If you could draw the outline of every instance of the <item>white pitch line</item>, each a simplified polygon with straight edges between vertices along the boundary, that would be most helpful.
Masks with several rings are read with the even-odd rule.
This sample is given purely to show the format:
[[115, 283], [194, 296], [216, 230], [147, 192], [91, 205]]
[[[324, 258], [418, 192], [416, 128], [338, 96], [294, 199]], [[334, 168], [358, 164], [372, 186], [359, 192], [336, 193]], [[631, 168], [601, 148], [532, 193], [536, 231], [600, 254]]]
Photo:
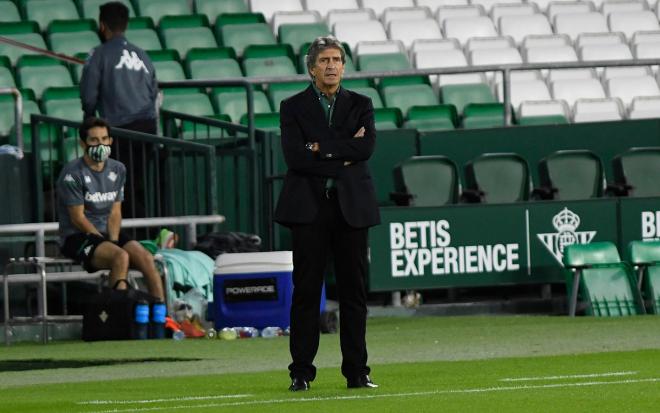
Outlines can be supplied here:
[[75, 404], [80, 405], [104, 405], [127, 404], [150, 404], [163, 402], [178, 401], [212, 400], [219, 399], [242, 398], [253, 396], [252, 394], [236, 394], [232, 395], [201, 396], [180, 397], [144, 400], [94, 400], [78, 402]]
[[639, 373], [636, 371], [625, 371], [623, 372], [618, 372], [596, 373], [588, 374], [568, 375], [546, 376], [529, 377], [513, 378], [505, 378], [498, 380], [504, 382], [529, 381], [557, 380], [569, 379], [584, 378], [594, 378], [603, 377], [622, 376], [635, 375]]
[[89, 413], [120, 413], [168, 410], [215, 408], [270, 404], [296, 403], [305, 402], [328, 401], [357, 400], [400, 397], [409, 397], [452, 394], [484, 393], [508, 391], [578, 387], [624, 384], [653, 383], [660, 382], [660, 377], [655, 378], [639, 379], [631, 379], [615, 381], [603, 381], [547, 384], [539, 385], [508, 386], [449, 390], [440, 390], [420, 392], [382, 394], [359, 394], [347, 396], [321, 397], [294, 398], [261, 400], [243, 401], [223, 403], [213, 403], [201, 405], [188, 405], [153, 407], [143, 408], [103, 410]]

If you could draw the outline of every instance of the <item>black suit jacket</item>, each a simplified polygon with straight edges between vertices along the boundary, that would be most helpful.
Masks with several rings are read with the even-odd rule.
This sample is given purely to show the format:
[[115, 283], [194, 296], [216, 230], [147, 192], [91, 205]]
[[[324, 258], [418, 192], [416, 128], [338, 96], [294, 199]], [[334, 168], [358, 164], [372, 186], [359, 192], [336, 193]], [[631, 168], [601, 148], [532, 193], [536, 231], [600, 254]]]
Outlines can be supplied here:
[[[275, 213], [275, 221], [286, 226], [311, 223], [315, 220], [319, 204], [323, 199], [326, 178], [335, 178], [337, 194], [342, 213], [347, 223], [354, 228], [370, 227], [379, 223], [380, 219], [374, 186], [367, 163], [375, 148], [375, 130], [373, 108], [370, 98], [341, 87], [337, 95], [330, 127], [312, 85], [307, 89], [283, 101], [280, 107], [282, 149], [288, 168]], [[307, 142], [319, 142], [320, 152], [315, 154], [304, 147]], [[353, 138], [362, 125], [366, 128], [364, 138]], [[350, 165], [344, 166], [344, 161], [352, 161]]]

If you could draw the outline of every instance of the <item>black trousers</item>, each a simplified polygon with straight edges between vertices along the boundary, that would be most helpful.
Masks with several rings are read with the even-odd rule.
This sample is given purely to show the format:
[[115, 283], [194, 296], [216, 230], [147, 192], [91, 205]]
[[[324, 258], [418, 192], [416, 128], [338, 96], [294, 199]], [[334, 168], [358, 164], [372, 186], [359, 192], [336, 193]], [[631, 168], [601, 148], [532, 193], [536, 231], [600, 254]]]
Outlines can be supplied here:
[[367, 365], [367, 353], [365, 336], [367, 311], [366, 304], [367, 250], [368, 228], [353, 229], [344, 220], [336, 196], [322, 199], [316, 221], [310, 224], [292, 227], [293, 259], [293, 294], [291, 312], [291, 325], [290, 348], [292, 362], [289, 366], [290, 376], [302, 378], [312, 381], [316, 375], [316, 369], [313, 363], [319, 344], [320, 330], [319, 325], [321, 292], [328, 257], [332, 257], [334, 262], [339, 302], [340, 320], [340, 340], [342, 356], [341, 373], [347, 378], [355, 378], [370, 371]]

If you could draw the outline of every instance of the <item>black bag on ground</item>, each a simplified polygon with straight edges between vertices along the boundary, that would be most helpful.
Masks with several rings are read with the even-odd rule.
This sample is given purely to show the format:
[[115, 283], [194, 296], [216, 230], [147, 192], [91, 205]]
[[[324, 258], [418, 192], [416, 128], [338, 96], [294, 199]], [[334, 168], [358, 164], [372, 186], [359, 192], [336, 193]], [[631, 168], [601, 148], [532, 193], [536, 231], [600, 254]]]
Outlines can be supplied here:
[[254, 252], [261, 251], [261, 239], [258, 235], [239, 232], [212, 232], [204, 235], [198, 238], [195, 249], [204, 253], [214, 259], [219, 255], [223, 253]]
[[[138, 332], [135, 326], [134, 319], [135, 305], [141, 301], [146, 301], [150, 305], [160, 300], [145, 292], [132, 288], [126, 280], [120, 280], [111, 288], [104, 288], [100, 293], [92, 295], [87, 304], [83, 315], [82, 332], [83, 341], [116, 340], [125, 340], [138, 338]], [[116, 290], [117, 285], [121, 282], [127, 283], [127, 290]]]

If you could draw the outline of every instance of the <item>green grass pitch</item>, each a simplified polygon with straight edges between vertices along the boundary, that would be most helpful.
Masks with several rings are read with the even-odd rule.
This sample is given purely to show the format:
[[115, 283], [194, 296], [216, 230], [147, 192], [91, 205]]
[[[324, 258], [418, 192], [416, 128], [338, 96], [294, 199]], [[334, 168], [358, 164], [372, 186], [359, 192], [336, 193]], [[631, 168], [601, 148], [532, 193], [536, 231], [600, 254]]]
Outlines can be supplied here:
[[288, 412], [592, 412], [660, 412], [660, 317], [648, 316], [612, 319], [520, 316], [516, 317], [446, 317], [374, 318], [369, 320], [367, 336], [373, 380], [382, 386], [377, 389], [348, 390], [339, 371], [340, 358], [338, 335], [323, 335], [317, 361], [318, 375], [310, 391], [294, 394], [286, 390], [289, 383], [286, 367], [289, 361], [287, 338], [237, 340], [233, 341], [205, 340], [81, 343], [19, 344], [0, 350], [0, 412]]

